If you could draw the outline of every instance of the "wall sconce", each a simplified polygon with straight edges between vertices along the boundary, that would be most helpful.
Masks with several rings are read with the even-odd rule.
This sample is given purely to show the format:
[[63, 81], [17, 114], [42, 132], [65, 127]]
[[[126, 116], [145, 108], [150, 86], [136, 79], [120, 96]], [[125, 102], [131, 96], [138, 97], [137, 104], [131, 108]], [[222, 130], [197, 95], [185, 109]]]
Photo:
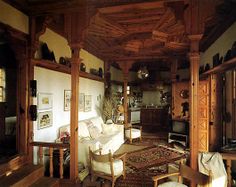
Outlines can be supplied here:
[[31, 95], [32, 97], [36, 97], [37, 93], [37, 81], [35, 80], [30, 80], [30, 87]]
[[29, 110], [31, 121], [36, 121], [37, 119], [37, 105], [30, 105], [30, 109]]

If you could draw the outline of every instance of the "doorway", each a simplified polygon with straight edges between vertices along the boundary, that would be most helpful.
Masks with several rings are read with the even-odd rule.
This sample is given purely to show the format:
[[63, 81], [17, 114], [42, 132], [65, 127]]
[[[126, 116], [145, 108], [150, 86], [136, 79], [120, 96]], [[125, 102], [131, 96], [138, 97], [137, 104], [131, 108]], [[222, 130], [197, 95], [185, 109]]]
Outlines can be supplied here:
[[0, 24], [0, 164], [4, 163], [13, 158], [20, 153], [26, 153], [26, 138], [27, 134], [26, 130], [27, 125], [26, 121], [27, 111], [26, 113], [27, 96], [26, 85], [27, 75], [26, 71], [27, 67], [26, 58], [27, 55], [26, 48], [27, 41], [19, 37], [18, 31], [13, 30], [10, 28], [3, 27], [2, 28]]

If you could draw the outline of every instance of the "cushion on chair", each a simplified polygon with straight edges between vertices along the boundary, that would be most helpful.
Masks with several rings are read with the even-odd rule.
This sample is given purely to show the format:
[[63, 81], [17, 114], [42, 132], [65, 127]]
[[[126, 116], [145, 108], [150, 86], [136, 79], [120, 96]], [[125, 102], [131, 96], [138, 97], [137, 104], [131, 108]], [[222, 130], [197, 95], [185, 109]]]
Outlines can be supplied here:
[[[94, 171], [98, 171], [102, 172], [106, 174], [111, 174], [110, 166], [110, 162], [100, 162], [92, 161], [92, 167]], [[123, 170], [123, 161], [119, 159], [117, 161], [116, 159], [113, 163], [113, 167], [115, 177], [116, 176], [122, 174]]]
[[[141, 132], [140, 129], [130, 128], [132, 129], [124, 130], [126, 131], [125, 132], [125, 136], [129, 138], [136, 138], [137, 138], [141, 136]], [[130, 136], [130, 130], [131, 130], [131, 137]]]
[[177, 182], [171, 181], [170, 182], [166, 182], [162, 184], [158, 185], [158, 187], [189, 187], [185, 185]]

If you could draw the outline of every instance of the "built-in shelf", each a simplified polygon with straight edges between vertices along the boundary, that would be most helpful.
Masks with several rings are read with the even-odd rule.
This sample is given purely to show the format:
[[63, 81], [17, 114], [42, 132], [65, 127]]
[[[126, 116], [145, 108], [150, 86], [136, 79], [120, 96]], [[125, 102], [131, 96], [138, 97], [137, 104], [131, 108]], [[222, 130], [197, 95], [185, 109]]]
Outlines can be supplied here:
[[[65, 65], [60, 64], [52, 61], [46, 60], [38, 60], [32, 59], [32, 61], [35, 66], [42, 67], [47, 69], [56, 71], [68, 74], [71, 74], [71, 68]], [[102, 82], [104, 82], [104, 79], [100, 77], [86, 72], [80, 71], [80, 77], [86, 78]]]
[[226, 71], [232, 69], [236, 68], [236, 57], [235, 57], [231, 59], [225, 62], [224, 62], [221, 64], [203, 73], [202, 76], [205, 76], [211, 74], [221, 73]]
[[47, 69], [56, 71], [64, 73], [71, 74], [71, 70], [70, 67], [60, 64], [59, 63], [47, 60], [38, 60], [32, 59], [32, 61], [35, 66], [42, 67]]
[[80, 77], [82, 77], [94, 80], [102, 82], [104, 82], [104, 79], [103, 78], [96, 75], [91, 74], [86, 72], [80, 71]]

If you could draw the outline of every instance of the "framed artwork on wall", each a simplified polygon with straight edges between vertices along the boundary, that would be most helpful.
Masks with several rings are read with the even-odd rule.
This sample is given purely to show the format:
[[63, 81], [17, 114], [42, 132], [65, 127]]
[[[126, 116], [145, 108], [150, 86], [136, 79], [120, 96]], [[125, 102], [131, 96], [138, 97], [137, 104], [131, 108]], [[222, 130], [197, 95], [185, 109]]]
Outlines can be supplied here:
[[64, 90], [64, 111], [69, 111], [70, 110], [71, 98], [71, 90]]
[[53, 94], [49, 93], [38, 93], [38, 110], [41, 110], [52, 109], [52, 106]]
[[40, 129], [52, 126], [53, 122], [53, 115], [52, 111], [45, 111], [43, 112], [39, 112], [38, 115], [38, 129]]
[[85, 101], [85, 94], [83, 93], [79, 93], [79, 111], [84, 111]]
[[84, 111], [87, 112], [92, 110], [92, 95], [85, 95], [84, 100], [85, 104], [84, 105]]

